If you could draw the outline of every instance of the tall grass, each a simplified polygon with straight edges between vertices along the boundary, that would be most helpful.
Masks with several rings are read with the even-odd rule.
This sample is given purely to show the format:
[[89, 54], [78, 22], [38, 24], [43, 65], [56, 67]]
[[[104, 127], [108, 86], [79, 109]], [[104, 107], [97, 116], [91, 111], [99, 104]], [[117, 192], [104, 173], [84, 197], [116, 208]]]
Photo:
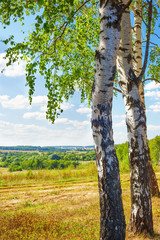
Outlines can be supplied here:
[[91, 162], [84, 165], [82, 164], [75, 169], [71, 168], [68, 168], [60, 170], [33, 170], [18, 172], [19, 173], [15, 172], [10, 173], [5, 171], [4, 174], [2, 169], [1, 168], [0, 181], [0, 185], [12, 185], [17, 184], [34, 183], [40, 181], [46, 181], [44, 182], [50, 181], [54, 182], [73, 181], [84, 180], [89, 178], [92, 179], [96, 180], [97, 178], [97, 171], [96, 167], [95, 162]]

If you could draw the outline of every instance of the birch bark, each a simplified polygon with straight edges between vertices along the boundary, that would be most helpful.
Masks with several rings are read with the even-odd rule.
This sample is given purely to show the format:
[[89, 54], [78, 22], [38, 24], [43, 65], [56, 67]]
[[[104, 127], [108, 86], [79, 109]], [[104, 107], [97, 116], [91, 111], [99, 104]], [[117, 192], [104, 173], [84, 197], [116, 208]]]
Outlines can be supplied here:
[[95, 150], [97, 158], [98, 179], [100, 202], [100, 210], [101, 214], [100, 221], [100, 240], [121, 240], [125, 239], [125, 220], [122, 202], [119, 169], [119, 165], [114, 146], [112, 126], [112, 110], [113, 88], [113, 83], [116, 72], [116, 61], [117, 49], [119, 45], [120, 31], [120, 20], [117, 23], [119, 11], [122, 10], [118, 1], [104, 0], [100, 0], [100, 31], [99, 46], [95, 56], [95, 79], [92, 90], [92, 125], [93, 137], [95, 145]]
[[[141, 39], [142, 33], [142, 15], [141, 17], [142, 11], [142, 1], [136, 1], [138, 0], [135, 1], [134, 10], [135, 11], [134, 18], [134, 23], [133, 42], [133, 47], [134, 59], [133, 63], [134, 71], [137, 77], [138, 77], [141, 72], [142, 68], [142, 43]], [[150, 181], [150, 185], [151, 195], [154, 196], [158, 196], [160, 195], [157, 181], [155, 173], [153, 169], [151, 160], [150, 155], [149, 148], [148, 146], [149, 164], [149, 169]], [[144, 111], [145, 113], [145, 105], [144, 90], [142, 81], [140, 81], [139, 86], [139, 91], [141, 102], [143, 106]]]
[[117, 63], [119, 83], [123, 96], [125, 105], [126, 113], [126, 121], [128, 134], [129, 148], [130, 175], [131, 187], [131, 211], [130, 224], [131, 230], [135, 233], [140, 233], [146, 231], [152, 235], [153, 231], [152, 208], [149, 182], [148, 147], [146, 131], [146, 119], [144, 109], [141, 100], [139, 92], [139, 86], [136, 75], [133, 72], [132, 55], [131, 24], [130, 23], [130, 13], [128, 8], [122, 16], [121, 27], [121, 33], [119, 50], [117, 59]]

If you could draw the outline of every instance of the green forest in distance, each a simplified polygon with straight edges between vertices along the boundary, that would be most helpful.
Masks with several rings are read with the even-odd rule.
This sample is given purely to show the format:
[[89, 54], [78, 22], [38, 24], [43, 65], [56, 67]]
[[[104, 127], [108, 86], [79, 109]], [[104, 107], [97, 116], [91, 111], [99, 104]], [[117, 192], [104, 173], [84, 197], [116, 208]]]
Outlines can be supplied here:
[[[49, 169], [62, 169], [70, 167], [75, 168], [84, 162], [91, 162], [96, 160], [96, 158], [93, 146], [83, 147], [79, 146], [53, 147], [46, 147], [24, 146], [17, 146], [13, 147], [0, 147], [0, 167], [9, 168], [9, 171], [13, 172], [14, 171], [30, 170]], [[128, 142], [121, 144], [115, 145], [117, 155], [120, 165], [120, 170], [125, 171], [129, 171], [128, 147], [128, 146]], [[160, 165], [160, 136], [157, 136], [153, 139], [149, 140], [149, 144], [152, 163], [155, 165]]]

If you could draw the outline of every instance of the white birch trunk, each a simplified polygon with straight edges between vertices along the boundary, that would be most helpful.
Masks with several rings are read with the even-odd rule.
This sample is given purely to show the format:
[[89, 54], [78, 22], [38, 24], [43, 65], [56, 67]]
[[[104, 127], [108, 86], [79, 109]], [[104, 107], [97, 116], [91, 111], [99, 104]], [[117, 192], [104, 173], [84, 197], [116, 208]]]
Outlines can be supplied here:
[[146, 119], [145, 114], [141, 100], [139, 92], [139, 85], [136, 76], [133, 71], [132, 60], [132, 48], [131, 33], [130, 14], [129, 10], [126, 10], [122, 17], [121, 33], [121, 37], [119, 51], [117, 59], [117, 63], [119, 83], [123, 96], [125, 105], [126, 113], [126, 121], [128, 134], [129, 148], [130, 173], [131, 187], [131, 211], [130, 226], [132, 231], [136, 233], [140, 233], [146, 231], [152, 234], [153, 230], [152, 209], [149, 182], [148, 149], [148, 145], [146, 131]]
[[95, 146], [95, 150], [97, 158], [98, 178], [99, 185], [100, 205], [101, 216], [100, 219], [100, 240], [121, 240], [125, 239], [125, 221], [122, 202], [118, 160], [114, 146], [112, 126], [112, 110], [113, 88], [113, 83], [116, 71], [116, 59], [117, 49], [119, 45], [120, 31], [120, 24], [116, 22], [120, 8], [118, 1], [100, 0], [100, 31], [99, 46], [96, 52], [95, 75], [95, 79], [92, 91], [92, 127]]
[[[135, 13], [134, 18], [134, 23], [133, 40], [133, 51], [134, 57], [133, 66], [135, 75], [138, 77], [141, 72], [142, 68], [142, 49], [141, 36], [142, 20], [141, 16], [142, 12], [142, 1], [136, 0], [134, 6]], [[139, 92], [142, 104], [143, 104], [144, 110], [145, 110], [144, 92], [143, 84], [142, 81], [139, 84]]]
[[[133, 47], [134, 59], [133, 63], [134, 71], [137, 77], [138, 77], [141, 72], [142, 68], [142, 44], [141, 40], [142, 32], [142, 15], [141, 17], [142, 11], [142, 1], [136, 0], [135, 2], [134, 9], [135, 13], [134, 18], [134, 23], [133, 42]], [[160, 195], [157, 181], [155, 173], [153, 169], [151, 160], [150, 155], [149, 148], [148, 146], [149, 164], [150, 183], [151, 195], [154, 196], [158, 196]], [[144, 111], [145, 113], [145, 105], [144, 90], [142, 81], [140, 81], [139, 86], [139, 91], [141, 102], [143, 106]]]

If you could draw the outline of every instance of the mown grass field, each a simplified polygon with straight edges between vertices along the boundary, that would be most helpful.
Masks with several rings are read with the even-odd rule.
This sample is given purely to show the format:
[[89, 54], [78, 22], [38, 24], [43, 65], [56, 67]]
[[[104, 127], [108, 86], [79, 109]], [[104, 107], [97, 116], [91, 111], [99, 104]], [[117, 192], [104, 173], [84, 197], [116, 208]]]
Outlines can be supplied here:
[[[99, 200], [97, 180], [97, 172], [95, 164], [91, 163], [92, 164], [85, 164], [77, 169], [53, 170], [28, 171], [9, 173], [6, 169], [0, 168], [0, 240], [18, 240], [22, 239], [27, 240], [99, 240]], [[153, 197], [152, 200], [155, 237], [145, 236], [147, 235], [135, 236], [131, 235], [127, 229], [126, 239], [142, 240], [143, 239], [153, 239], [157, 240], [160, 239], [160, 199]], [[123, 195], [123, 200], [127, 226], [128, 227], [130, 212], [130, 192], [129, 173], [121, 173], [121, 180]], [[156, 171], [157, 178], [160, 185], [160, 166]]]

